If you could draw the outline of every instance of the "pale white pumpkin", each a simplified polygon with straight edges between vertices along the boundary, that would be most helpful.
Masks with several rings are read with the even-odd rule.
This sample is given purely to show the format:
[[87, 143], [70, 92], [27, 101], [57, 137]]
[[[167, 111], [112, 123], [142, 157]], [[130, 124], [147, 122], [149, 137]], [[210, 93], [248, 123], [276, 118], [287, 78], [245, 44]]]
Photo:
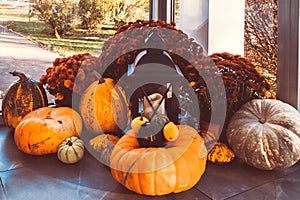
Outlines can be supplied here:
[[70, 137], [65, 140], [59, 145], [57, 155], [59, 160], [67, 164], [72, 164], [77, 162], [81, 160], [84, 154], [84, 144], [82, 140], [77, 137], [73, 136], [71, 137]]

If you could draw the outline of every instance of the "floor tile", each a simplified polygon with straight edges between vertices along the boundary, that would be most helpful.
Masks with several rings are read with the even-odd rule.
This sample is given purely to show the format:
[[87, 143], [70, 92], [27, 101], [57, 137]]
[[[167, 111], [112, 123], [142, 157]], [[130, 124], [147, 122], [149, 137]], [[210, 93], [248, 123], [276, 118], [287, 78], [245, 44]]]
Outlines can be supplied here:
[[19, 151], [14, 143], [13, 138], [13, 130], [5, 127], [1, 127], [0, 125], [0, 172], [12, 169], [21, 167], [23, 165], [22, 164], [19, 159], [15, 159], [18, 157], [20, 158], [22, 155], [23, 154]]
[[299, 170], [295, 172], [283, 177], [262, 185], [249, 190], [228, 199], [229, 200], [249, 200], [253, 199], [257, 200], [259, 199], [274, 200], [274, 199], [278, 200], [299, 199], [300, 195], [300, 187], [299, 189], [300, 181], [300, 172]]
[[125, 189], [123, 189], [125, 188], [121, 186], [116, 188], [117, 192], [115, 191], [113, 191], [107, 194], [103, 199], [104, 200], [122, 199], [123, 200], [170, 200], [211, 200], [211, 198], [210, 198], [193, 188], [187, 191], [175, 194], [171, 194], [162, 196], [153, 197], [151, 196], [139, 195]]
[[298, 163], [294, 166], [288, 169], [275, 171], [270, 171], [260, 170], [250, 166], [237, 159], [236, 159], [231, 163], [222, 165], [218, 165], [210, 163], [207, 164], [207, 168], [204, 175], [200, 181], [195, 187], [205, 194], [213, 199], [225, 199], [241, 193], [250, 189], [267, 183], [292, 173], [300, 169], [300, 163]]
[[3, 183], [1, 177], [0, 178], [0, 199], [2, 200], [6, 199], [6, 195]]
[[28, 199], [35, 200], [43, 199], [44, 200], [51, 200], [55, 199], [59, 200], [80, 199], [94, 199], [99, 198], [109, 191], [104, 191], [99, 189], [95, 189], [71, 183], [61, 179], [57, 179], [49, 177], [26, 168], [23, 168], [15, 170], [9, 171], [1, 174], [1, 178], [3, 183], [7, 198], [10, 200]]

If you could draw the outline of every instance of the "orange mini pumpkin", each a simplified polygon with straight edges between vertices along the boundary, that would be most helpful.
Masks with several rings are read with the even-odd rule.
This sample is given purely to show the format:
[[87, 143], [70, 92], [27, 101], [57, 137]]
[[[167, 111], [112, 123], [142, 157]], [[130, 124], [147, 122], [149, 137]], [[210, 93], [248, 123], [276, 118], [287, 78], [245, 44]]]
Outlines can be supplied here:
[[114, 80], [109, 78], [102, 79], [102, 77], [100, 81], [96, 81], [89, 86], [85, 91], [81, 98], [80, 107], [80, 112], [82, 116], [86, 129], [92, 133], [98, 134], [103, 133], [113, 133], [118, 134], [119, 131], [125, 129], [129, 123], [130, 112], [129, 109], [125, 94], [121, 87], [115, 85]]
[[199, 181], [206, 168], [207, 151], [204, 142], [203, 138], [200, 137], [196, 130], [189, 126], [179, 126], [179, 135], [178, 139], [164, 147], [153, 148], [155, 147], [144, 148], [140, 147], [136, 136], [137, 132], [133, 129], [129, 131], [118, 141], [113, 150], [111, 157], [111, 171], [112, 175], [116, 180], [127, 188], [140, 194], [155, 196], [156, 195], [163, 195], [171, 193], [176, 193], [190, 189]]
[[75, 111], [71, 108], [67, 107], [62, 107], [54, 108], [48, 107], [44, 107], [35, 110], [26, 115], [18, 125], [15, 130], [14, 137], [15, 142], [18, 148], [22, 151], [28, 154], [35, 155], [41, 155], [45, 154], [56, 153], [60, 144], [67, 138], [73, 136], [77, 136], [81, 133], [82, 127], [82, 123], [80, 115]]

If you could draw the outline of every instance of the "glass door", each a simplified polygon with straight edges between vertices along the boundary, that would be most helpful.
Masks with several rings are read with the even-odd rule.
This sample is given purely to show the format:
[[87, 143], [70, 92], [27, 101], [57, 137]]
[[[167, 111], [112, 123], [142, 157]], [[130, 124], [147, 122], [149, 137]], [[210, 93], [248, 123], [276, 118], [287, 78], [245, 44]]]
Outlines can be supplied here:
[[229, 0], [225, 1], [219, 0], [200, 0], [196, 2], [191, 0], [178, 0], [178, 7], [177, 16], [179, 28], [195, 39], [206, 51], [208, 55], [215, 53], [230, 52], [228, 53], [241, 55], [251, 60], [255, 65], [260, 73], [271, 83], [272, 87], [271, 92], [268, 96], [276, 96], [277, 86], [278, 49], [278, 0]]

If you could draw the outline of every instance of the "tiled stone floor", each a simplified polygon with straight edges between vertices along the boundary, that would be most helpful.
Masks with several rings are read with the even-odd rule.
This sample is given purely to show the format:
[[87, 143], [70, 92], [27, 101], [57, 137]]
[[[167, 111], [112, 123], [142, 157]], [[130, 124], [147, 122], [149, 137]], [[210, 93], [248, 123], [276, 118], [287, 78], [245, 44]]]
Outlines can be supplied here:
[[104, 199], [136, 200], [145, 199], [176, 199], [185, 200], [227, 199], [238, 200], [242, 199], [249, 200], [253, 199], [257, 200], [264, 199], [270, 200], [279, 199], [290, 199], [294, 200], [299, 199], [300, 193], [300, 163], [288, 169], [280, 171], [265, 171], [256, 169], [247, 165], [236, 159], [231, 163], [223, 165], [218, 165], [207, 162], [207, 168], [203, 176], [196, 186], [189, 190], [181, 193], [155, 197], [142, 196], [128, 190], [114, 180], [111, 175], [108, 167], [104, 166], [86, 151], [83, 160], [76, 164], [68, 165], [61, 163], [57, 158], [55, 154], [43, 156], [30, 156], [23, 153], [18, 150], [14, 143], [12, 130], [2, 126], [0, 129], [0, 199], [15, 200], [21, 199], [26, 200], [55, 199], [59, 200]]

